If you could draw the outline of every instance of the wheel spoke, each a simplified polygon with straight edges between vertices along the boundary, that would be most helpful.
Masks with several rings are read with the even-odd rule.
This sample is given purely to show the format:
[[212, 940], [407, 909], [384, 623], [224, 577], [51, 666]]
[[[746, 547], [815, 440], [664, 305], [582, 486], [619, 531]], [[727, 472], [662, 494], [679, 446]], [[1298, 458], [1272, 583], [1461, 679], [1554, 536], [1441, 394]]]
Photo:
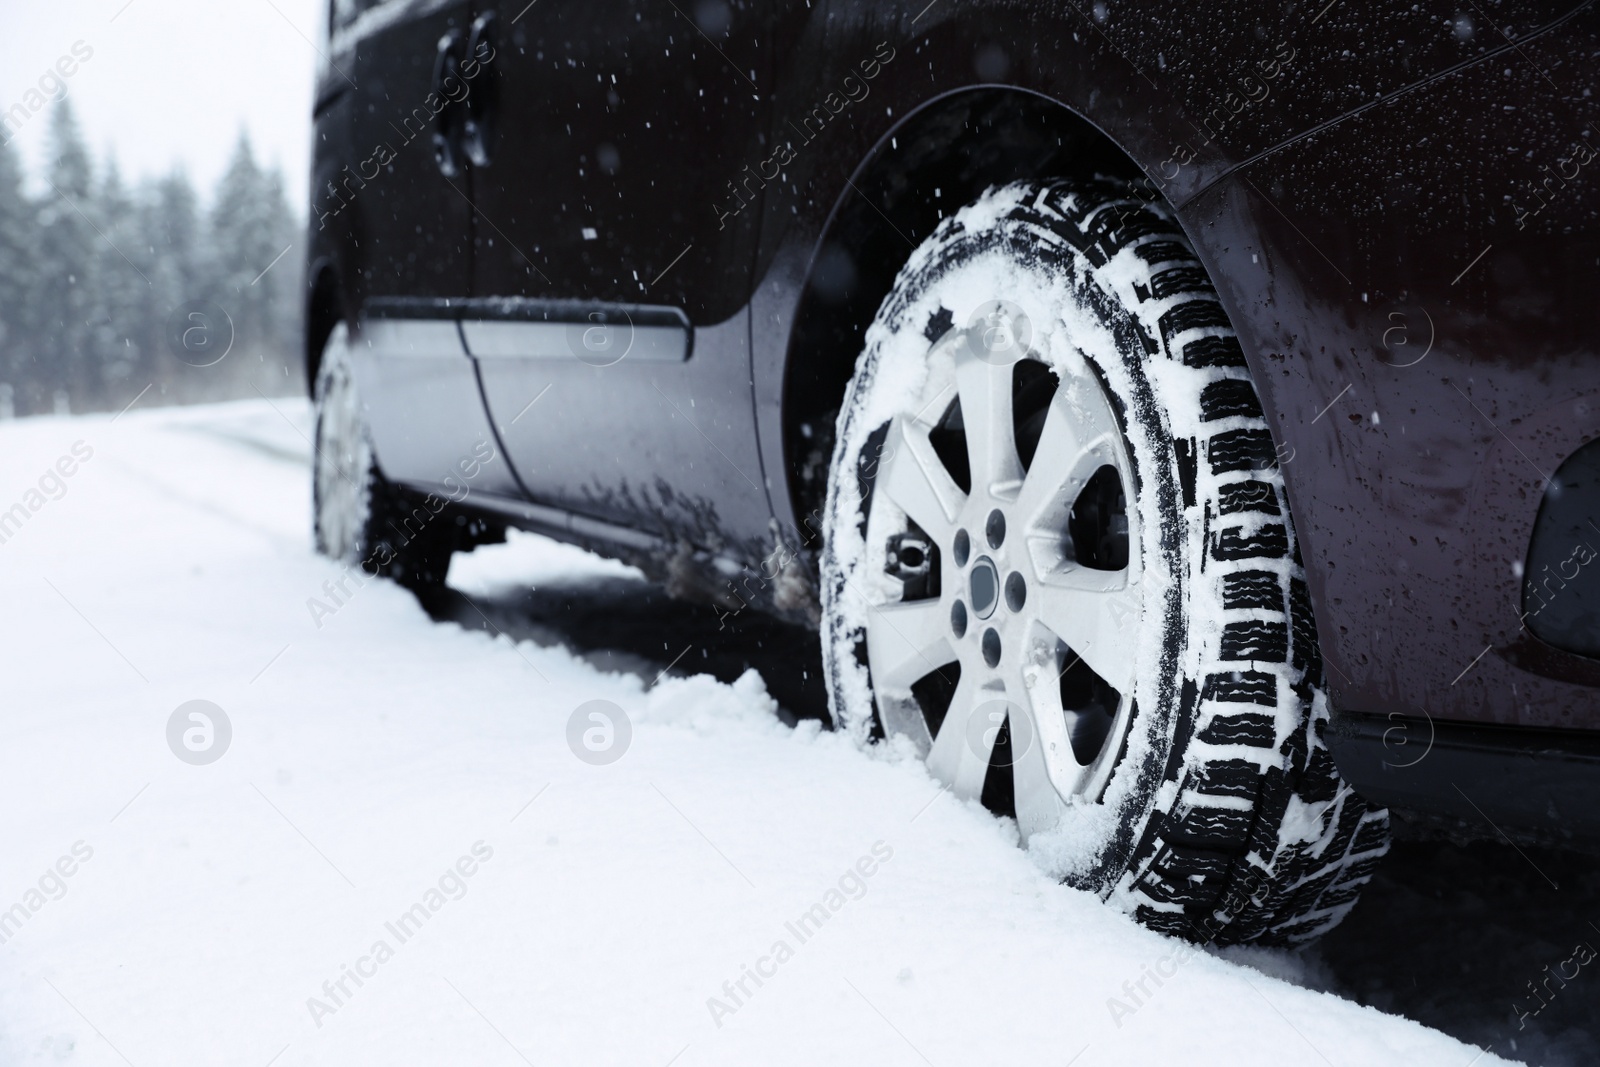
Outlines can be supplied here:
[[951, 786], [954, 794], [962, 798], [980, 797], [999, 723], [984, 722], [981, 729], [974, 728], [973, 720], [980, 708], [990, 712], [1001, 705], [986, 706], [1004, 696], [997, 691], [981, 688], [968, 672], [963, 673], [927, 759], [929, 770], [937, 779]]
[[1051, 399], [1039, 442], [1016, 504], [1016, 513], [1030, 523], [1049, 515], [1069, 509], [1087, 481], [1102, 465], [1111, 464], [1120, 468], [1114, 442], [1119, 431], [1097, 387], [1093, 391], [1063, 388]]
[[[1025, 662], [1008, 674], [1007, 687], [1018, 695], [1014, 702], [1024, 708], [1030, 717], [1027, 746], [1016, 753], [1013, 769], [1014, 802], [1020, 832], [1025, 836], [1054, 827], [1065, 807], [1060, 797], [1073, 795], [1080, 783], [1081, 770], [1075, 762], [1059, 702], [1053, 695], [1057, 678], [1053, 660], [1049, 663]], [[1011, 735], [1015, 744], [1020, 732], [1013, 726]]]
[[979, 358], [964, 347], [956, 356], [955, 370], [974, 490], [981, 487], [1003, 497], [1014, 495], [1015, 485], [1022, 477], [1022, 470], [1016, 447], [1012, 413], [1012, 367], [988, 362]]
[[906, 693], [914, 682], [936, 669], [956, 661], [956, 654], [950, 642], [948, 608], [936, 599], [926, 599], [871, 607], [867, 620], [868, 653], [875, 685], [891, 692]]
[[966, 497], [937, 456], [924, 429], [910, 426], [901, 417], [892, 421], [876, 488], [939, 543], [944, 543], [951, 534], [954, 521], [965, 501]]
[[1104, 681], [1125, 696], [1130, 694], [1135, 674], [1135, 652], [1143, 601], [1137, 587], [1129, 584], [1127, 571], [1100, 571], [1074, 566], [1038, 583], [1039, 619]]
[[[1012, 768], [1015, 806], [1019, 831], [1024, 838], [1038, 832], [1051, 829], [1056, 825], [1065, 809], [1056, 783], [1052, 781], [1049, 765], [1052, 755], [1045, 737], [1036, 729], [1029, 749], [1017, 756]], [[1067, 763], [1071, 762], [1070, 746], [1067, 750]]]

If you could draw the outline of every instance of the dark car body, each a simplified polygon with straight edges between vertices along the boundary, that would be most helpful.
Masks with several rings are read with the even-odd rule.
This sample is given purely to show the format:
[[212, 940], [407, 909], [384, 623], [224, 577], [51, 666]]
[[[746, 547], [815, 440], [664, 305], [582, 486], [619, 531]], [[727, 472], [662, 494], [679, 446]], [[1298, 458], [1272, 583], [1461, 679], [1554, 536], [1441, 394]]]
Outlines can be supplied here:
[[468, 502], [521, 524], [633, 560], [681, 591], [815, 621], [813, 556], [834, 418], [870, 319], [908, 254], [942, 219], [991, 185], [1025, 177], [1123, 174], [1175, 208], [1230, 312], [1274, 431], [1307, 567], [1335, 715], [1329, 742], [1350, 784], [1377, 802], [1519, 837], [1577, 844], [1600, 841], [1600, 563], [1600, 460], [1580, 450], [1600, 436], [1600, 331], [1590, 317], [1600, 281], [1600, 106], [1595, 95], [1600, 16], [1591, 0], [1227, 3], [935, 0], [931, 3], [548, 0], [493, 9], [483, 0], [337, 0], [317, 96], [308, 316], [309, 370], [336, 321], [351, 323], [380, 460], [391, 479], [433, 489], [477, 440], [493, 440], [508, 463], [487, 465]]

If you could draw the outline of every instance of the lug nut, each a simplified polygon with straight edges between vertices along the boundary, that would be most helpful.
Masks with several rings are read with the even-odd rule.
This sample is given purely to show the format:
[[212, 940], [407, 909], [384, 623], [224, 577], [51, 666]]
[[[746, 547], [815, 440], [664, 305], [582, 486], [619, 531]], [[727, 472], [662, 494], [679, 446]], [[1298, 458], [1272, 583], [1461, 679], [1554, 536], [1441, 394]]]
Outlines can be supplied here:
[[992, 549], [1000, 548], [1004, 540], [1006, 532], [1006, 521], [1002, 512], [997, 509], [991, 512], [987, 520], [985, 530], [988, 542]]
[[991, 627], [983, 635], [981, 641], [981, 649], [986, 664], [992, 668], [997, 665], [1001, 657], [1001, 645], [999, 633]]
[[997, 607], [1001, 592], [999, 574], [992, 560], [984, 556], [978, 560], [969, 572], [968, 591], [972, 599], [972, 609], [979, 619], [988, 619]]
[[1023, 576], [1018, 572], [1012, 572], [1006, 579], [1004, 587], [1005, 598], [1008, 609], [1013, 612], [1020, 611], [1026, 602], [1026, 585]]

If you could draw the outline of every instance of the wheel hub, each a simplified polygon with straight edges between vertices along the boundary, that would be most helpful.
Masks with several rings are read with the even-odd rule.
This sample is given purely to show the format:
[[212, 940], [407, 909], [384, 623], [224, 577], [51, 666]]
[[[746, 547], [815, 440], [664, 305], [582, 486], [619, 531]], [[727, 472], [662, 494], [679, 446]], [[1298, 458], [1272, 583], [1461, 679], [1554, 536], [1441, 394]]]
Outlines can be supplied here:
[[983, 556], [972, 566], [968, 580], [973, 612], [980, 619], [987, 619], [994, 613], [999, 601], [999, 580], [997, 568], [991, 559]]

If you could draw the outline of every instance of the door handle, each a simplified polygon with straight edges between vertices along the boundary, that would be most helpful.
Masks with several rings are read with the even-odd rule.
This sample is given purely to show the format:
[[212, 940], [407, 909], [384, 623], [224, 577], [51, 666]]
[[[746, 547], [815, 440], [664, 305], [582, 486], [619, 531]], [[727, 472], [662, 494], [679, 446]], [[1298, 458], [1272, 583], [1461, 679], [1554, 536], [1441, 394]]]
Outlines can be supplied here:
[[463, 34], [457, 29], [452, 29], [440, 38], [437, 47], [431, 88], [442, 104], [434, 119], [433, 145], [435, 161], [441, 173], [447, 177], [457, 177], [461, 171], [464, 113], [458, 101], [466, 83], [462, 80], [461, 68], [464, 51]]
[[467, 157], [476, 167], [487, 167], [491, 163], [496, 141], [499, 105], [499, 79], [497, 61], [497, 18], [492, 10], [478, 16], [472, 25], [465, 56], [462, 64], [468, 83], [462, 146]]

